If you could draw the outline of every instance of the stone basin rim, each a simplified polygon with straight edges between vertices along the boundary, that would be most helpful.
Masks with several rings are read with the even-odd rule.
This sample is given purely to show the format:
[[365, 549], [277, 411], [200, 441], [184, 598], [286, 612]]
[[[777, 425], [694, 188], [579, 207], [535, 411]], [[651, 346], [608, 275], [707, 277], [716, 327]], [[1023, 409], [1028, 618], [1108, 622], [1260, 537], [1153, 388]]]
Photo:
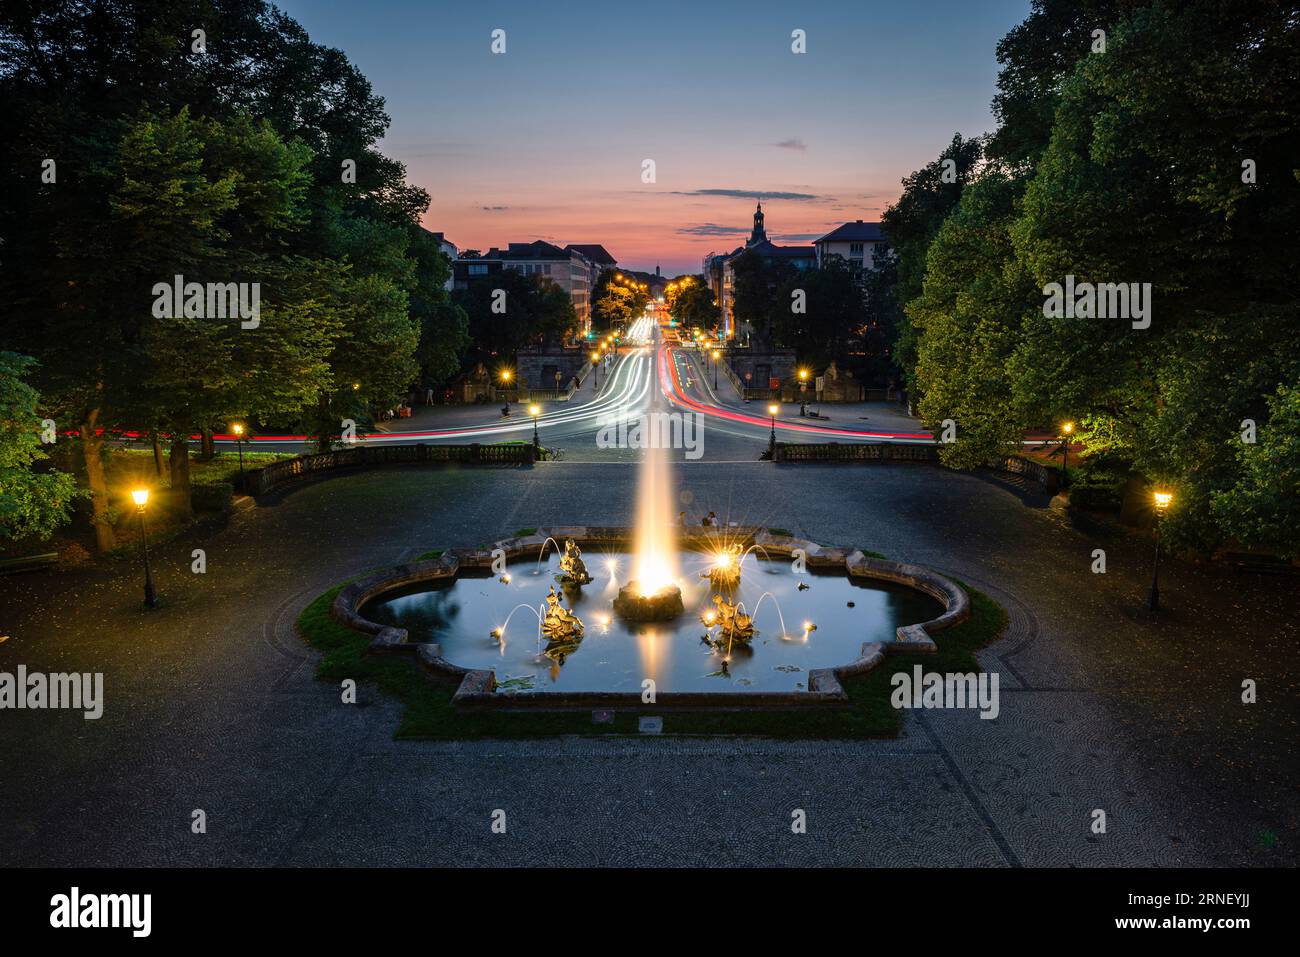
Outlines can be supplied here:
[[410, 642], [407, 630], [386, 626], [365, 618], [359, 611], [369, 602], [389, 592], [420, 584], [454, 580], [462, 569], [490, 570], [494, 551], [501, 549], [508, 560], [539, 555], [547, 540], [573, 539], [579, 546], [630, 545], [636, 530], [625, 526], [554, 526], [500, 540], [482, 548], [452, 547], [433, 560], [397, 565], [343, 586], [330, 606], [331, 617], [344, 627], [373, 637], [366, 653], [409, 655], [430, 672], [462, 678], [452, 702], [460, 710], [567, 710], [610, 709], [628, 711], [791, 709], [848, 704], [840, 679], [872, 671], [888, 654], [937, 652], [932, 633], [964, 623], [971, 615], [970, 597], [956, 582], [927, 567], [867, 556], [859, 549], [819, 544], [791, 536], [775, 534], [763, 526], [687, 527], [678, 530], [679, 548], [703, 550], [726, 542], [760, 546], [769, 557], [792, 558], [795, 550], [803, 550], [809, 570], [832, 572], [840, 570], [849, 578], [874, 580], [910, 587], [938, 601], [945, 611], [927, 622], [898, 626], [894, 642], [864, 642], [856, 659], [841, 666], [810, 670], [807, 691], [661, 692], [653, 704], [645, 704], [636, 692], [572, 691], [540, 691], [517, 694], [497, 694], [494, 671], [462, 668], [444, 658], [438, 643]]

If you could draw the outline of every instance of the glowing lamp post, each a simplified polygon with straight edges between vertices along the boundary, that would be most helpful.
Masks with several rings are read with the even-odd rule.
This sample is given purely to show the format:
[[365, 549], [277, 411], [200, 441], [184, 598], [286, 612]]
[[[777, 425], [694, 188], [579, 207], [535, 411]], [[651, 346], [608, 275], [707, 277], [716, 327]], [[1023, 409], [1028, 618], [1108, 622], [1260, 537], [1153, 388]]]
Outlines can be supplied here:
[[132, 500], [136, 506], [139, 517], [141, 534], [142, 551], [145, 573], [144, 596], [145, 607], [154, 609], [157, 605], [157, 599], [149, 559], [145, 513], [149, 495], [149, 489], [136, 489], [131, 492]]
[[1061, 483], [1063, 488], [1068, 484], [1068, 450], [1069, 438], [1072, 434], [1075, 426], [1072, 421], [1067, 421], [1062, 426], [1062, 442], [1061, 446], [1062, 458], [1062, 479]]
[[769, 452], [774, 455], [776, 442], [775, 423], [775, 417], [779, 410], [779, 406], [774, 403], [769, 405], [768, 410], [771, 417], [771, 428], [769, 444]]
[[598, 376], [599, 370], [599, 353], [593, 350], [590, 354], [590, 358], [593, 365], [593, 390], [598, 392], [599, 386]]
[[1156, 513], [1155, 530], [1154, 534], [1155, 542], [1155, 553], [1153, 567], [1153, 575], [1148, 596], [1147, 607], [1149, 611], [1154, 612], [1159, 610], [1159, 600], [1158, 577], [1160, 550], [1160, 532], [1161, 518], [1171, 503], [1173, 497], [1171, 493], [1156, 491], [1153, 497], [1153, 502]]
[[713, 383], [715, 394], [718, 388], [718, 369], [721, 352], [717, 349], [712, 350], [712, 356], [714, 364], [714, 381]]
[[242, 491], [244, 479], [244, 466], [242, 456], [242, 439], [244, 432], [244, 426], [239, 423], [234, 423], [231, 428], [236, 440], [239, 457], [240, 481], [240, 486]]
[[535, 448], [540, 448], [538, 428], [538, 417], [541, 411], [540, 406], [532, 403], [529, 407], [529, 413], [532, 418], [534, 427], [533, 443]]

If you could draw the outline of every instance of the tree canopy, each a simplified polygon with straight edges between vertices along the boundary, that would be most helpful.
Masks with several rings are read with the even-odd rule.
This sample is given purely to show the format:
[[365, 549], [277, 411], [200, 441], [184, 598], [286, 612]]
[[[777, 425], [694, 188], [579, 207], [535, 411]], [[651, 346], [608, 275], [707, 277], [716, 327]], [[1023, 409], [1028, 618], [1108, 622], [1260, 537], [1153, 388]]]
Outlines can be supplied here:
[[[1030, 17], [999, 45], [998, 125], [980, 154], [980, 141], [955, 138], [937, 161], [905, 180], [903, 195], [883, 219], [900, 256], [894, 294], [907, 316], [897, 347], [927, 423], [956, 422], [958, 440], [940, 451], [947, 463], [968, 467], [1015, 448], [1025, 431], [1077, 420], [1084, 449], [1176, 491], [1169, 532], [1174, 541], [1207, 549], [1226, 540], [1300, 552], [1300, 530], [1286, 504], [1300, 489], [1292, 412], [1300, 373], [1300, 297], [1285, 275], [1300, 258], [1300, 130], [1296, 126], [1300, 25], [1285, 7], [1266, 3], [1071, 3], [1037, 0]], [[1080, 284], [1150, 284], [1149, 323], [1126, 316], [1065, 316], [1044, 308], [1050, 285], [1067, 279]], [[958, 158], [956, 182], [936, 180], [944, 158]]]

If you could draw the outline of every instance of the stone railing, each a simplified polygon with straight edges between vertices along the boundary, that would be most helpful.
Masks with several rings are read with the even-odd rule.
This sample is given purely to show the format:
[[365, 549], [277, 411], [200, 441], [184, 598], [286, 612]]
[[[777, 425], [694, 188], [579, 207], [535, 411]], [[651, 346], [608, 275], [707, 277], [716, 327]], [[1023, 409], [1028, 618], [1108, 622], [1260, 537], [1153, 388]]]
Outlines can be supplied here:
[[418, 444], [396, 445], [363, 445], [322, 453], [300, 456], [246, 472], [240, 486], [246, 494], [261, 495], [285, 484], [322, 473], [405, 464], [438, 463], [518, 465], [533, 464], [537, 450], [529, 443], [492, 445], [475, 443], [467, 445], [440, 445]]
[[1060, 471], [1030, 459], [1019, 456], [1010, 456], [1002, 460], [991, 463], [991, 467], [1014, 474], [1020, 475], [1040, 485], [1044, 491], [1054, 493], [1060, 489]]
[[818, 443], [806, 444], [777, 442], [773, 461], [780, 462], [856, 462], [901, 461], [938, 462], [938, 451], [935, 446], [888, 443]]
[[[395, 590], [450, 581], [465, 569], [485, 571], [493, 567], [494, 553], [509, 560], [525, 557], [535, 559], [552, 543], [571, 538], [583, 546], [599, 549], [626, 545], [633, 539], [634, 529], [622, 527], [551, 527], [479, 548], [451, 548], [436, 560], [394, 567], [349, 584], [339, 591], [331, 607], [331, 616], [342, 625], [370, 637], [369, 654], [407, 655], [434, 672], [461, 677], [453, 702], [458, 709], [555, 710], [592, 709], [647, 710], [638, 692], [532, 692], [525, 694], [499, 694], [494, 671], [462, 668], [447, 660], [437, 643], [413, 642], [405, 629], [382, 625], [365, 617], [364, 608], [369, 601]], [[934, 571], [921, 566], [868, 557], [861, 550], [817, 544], [755, 527], [680, 529], [680, 546], [692, 549], [716, 548], [724, 533], [727, 542], [759, 545], [768, 559], [801, 557], [810, 570], [845, 573], [849, 578], [885, 581], [910, 587], [937, 600], [944, 609], [938, 617], [922, 623], [898, 626], [893, 642], [863, 642], [855, 659], [840, 667], [811, 670], [807, 691], [735, 692], [660, 692], [654, 710], [783, 709], [848, 705], [848, 698], [840, 679], [873, 670], [890, 654], [934, 653], [938, 650], [931, 633], [963, 623], [971, 616], [970, 598], [959, 585]]]
[[731, 382], [739, 394], [743, 395], [745, 388], [744, 384], [734, 371], [731, 366], [725, 353], [720, 362], [721, 369], [726, 378]]

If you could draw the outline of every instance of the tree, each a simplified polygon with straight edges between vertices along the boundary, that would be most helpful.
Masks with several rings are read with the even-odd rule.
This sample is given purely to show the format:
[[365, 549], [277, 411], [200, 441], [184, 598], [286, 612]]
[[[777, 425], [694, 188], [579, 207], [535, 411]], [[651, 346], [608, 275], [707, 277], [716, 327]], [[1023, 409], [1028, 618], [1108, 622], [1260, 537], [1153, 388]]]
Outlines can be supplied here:
[[593, 327], [603, 332], [626, 328], [635, 318], [634, 306], [635, 298], [632, 292], [624, 287], [610, 284], [606, 286], [602, 295], [594, 300], [593, 313]]
[[718, 324], [720, 317], [720, 310], [712, 292], [702, 275], [678, 278], [677, 284], [670, 292], [667, 298], [670, 314], [682, 327], [697, 327], [710, 330]]
[[[52, 412], [79, 427], [99, 548], [114, 545], [100, 448], [105, 430], [165, 425], [177, 434], [212, 427], [233, 406], [240, 415], [312, 406], [323, 429], [323, 408], [341, 393], [354, 405], [387, 401], [413, 377], [419, 319], [397, 317], [421, 282], [404, 238], [428, 203], [428, 193], [405, 182], [403, 168], [374, 148], [389, 123], [382, 100], [342, 53], [312, 43], [299, 25], [261, 0], [181, 0], [175, 3], [86, 4], [57, 0], [52, 4], [10, 4], [0, 14], [0, 173], [14, 187], [0, 193], [0, 237], [6, 250], [0, 274], [0, 309], [23, 349], [39, 358], [39, 385]], [[264, 309], [261, 335], [224, 339], [198, 324], [182, 323], [161, 339], [139, 311], [152, 268], [171, 259], [201, 273], [237, 266], [276, 288]], [[182, 441], [173, 444], [174, 473], [183, 485], [189, 447]], [[200, 201], [194, 218], [165, 191], [149, 193], [151, 184]], [[192, 51], [189, 32], [202, 22], [209, 38], [206, 53]], [[133, 260], [137, 279], [124, 283], [120, 256]], [[57, 181], [42, 181], [48, 157], [57, 163]], [[378, 225], [402, 233], [401, 245], [378, 233]], [[360, 393], [357, 368], [379, 393]], [[135, 246], [114, 243], [122, 231], [134, 234]], [[360, 332], [349, 325], [365, 319], [377, 324]], [[399, 350], [357, 356], [353, 349]], [[149, 353], [165, 347], [173, 362]], [[197, 390], [206, 375], [214, 388]], [[182, 356], [180, 342], [196, 347]]]
[[[773, 328], [777, 343], [796, 350], [800, 360], [821, 367], [835, 360], [843, 364], [850, 338], [861, 337], [866, 320], [862, 291], [856, 283], [847, 263], [841, 257], [830, 257], [820, 268], [806, 270], [790, 276], [776, 294], [777, 305], [773, 313]], [[795, 311], [796, 294], [801, 295], [803, 311]]]
[[[116, 304], [122, 318], [123, 344], [136, 355], [134, 387], [115, 396], [118, 419], [161, 427], [172, 434], [172, 485], [180, 508], [189, 509], [188, 440], [192, 432], [223, 426], [235, 417], [288, 415], [315, 398], [327, 381], [324, 364], [330, 326], [307, 302], [300, 273], [312, 271], [307, 260], [278, 258], [278, 249], [307, 218], [304, 205], [309, 151], [299, 144], [285, 144], [269, 125], [240, 114], [224, 122], [193, 117], [184, 109], [172, 116], [143, 113], [127, 128], [109, 176], [117, 185], [110, 196], [106, 232], [126, 295]], [[240, 315], [232, 301], [173, 302], [173, 278], [179, 274], [188, 282], [235, 284], [258, 290], [259, 314], [255, 320]], [[157, 284], [165, 291], [163, 307], [140, 294]]]
[[738, 322], [747, 323], [764, 339], [771, 342], [774, 334], [774, 322], [779, 309], [789, 310], [789, 300], [779, 301], [778, 294], [783, 285], [795, 275], [795, 270], [786, 264], [769, 261], [750, 248], [731, 260], [733, 275], [733, 311]]
[[32, 467], [48, 457], [41, 445], [42, 421], [38, 408], [38, 393], [22, 380], [35, 363], [32, 359], [12, 352], [0, 351], [0, 540], [14, 540], [32, 537], [44, 540], [68, 520], [72, 502], [79, 494], [74, 477], [66, 473], [53, 470], [38, 472]]
[[468, 317], [463, 309], [451, 302], [445, 284], [450, 275], [451, 264], [431, 235], [417, 227], [412, 232], [410, 254], [416, 261], [416, 283], [410, 294], [410, 311], [419, 326], [419, 343], [416, 354], [421, 380], [430, 386], [439, 385], [451, 379], [457, 372], [470, 341]]
[[1030, 15], [997, 44], [997, 60], [1001, 65], [992, 109], [1000, 125], [987, 144], [988, 155], [1014, 171], [1029, 172], [1049, 143], [1062, 85], [1080, 61], [1088, 55], [1099, 38], [1093, 36], [1096, 30], [1112, 31], [1124, 15], [1149, 4], [1151, 0], [1033, 0]]
[[[1300, 111], [1300, 92], [1294, 82], [1296, 24], [1290, 9], [1267, 3], [1110, 4], [1042, 2], [998, 50], [1004, 66], [997, 109], [1002, 122], [987, 148], [992, 161], [964, 184], [955, 206], [920, 181], [885, 217], [899, 239], [925, 245], [922, 292], [904, 305], [916, 347], [915, 378], [926, 423], [955, 420], [958, 442], [940, 449], [947, 463], [967, 467], [1017, 447], [1025, 429], [1075, 420], [1089, 460], [1104, 460], [1177, 492], [1164, 532], [1177, 545], [1210, 548], [1226, 538], [1296, 554], [1299, 539], [1290, 502], [1295, 490], [1294, 389], [1300, 378], [1300, 300], [1289, 275], [1300, 256], [1299, 132], [1287, 119]], [[1150, 299], [1133, 301], [1128, 314], [1076, 318], [1043, 306], [1049, 290], [1070, 275], [1077, 284], [1150, 285]], [[901, 253], [897, 291], [901, 300], [916, 264], [915, 251]], [[1089, 52], [1094, 26], [1107, 29], [1105, 52]], [[924, 239], [936, 212], [944, 215], [931, 241]], [[1107, 304], [1122, 302], [1113, 286]]]
[[903, 190], [898, 201], [886, 209], [882, 217], [882, 226], [896, 257], [892, 285], [878, 290], [878, 295], [889, 297], [893, 303], [892, 311], [897, 327], [894, 354], [910, 393], [916, 394], [917, 335], [905, 307], [921, 294], [926, 271], [928, 251], [945, 220], [957, 206], [964, 190], [978, 172], [983, 146], [981, 138], [965, 139], [955, 133], [950, 143], [935, 160], [903, 180]]
[[599, 274], [591, 293], [592, 314], [591, 318], [593, 330], [603, 334], [619, 329], [623, 329], [644, 312], [649, 297], [647, 290], [643, 290], [639, 282], [616, 270], [606, 269]]
[[945, 220], [929, 249], [923, 293], [905, 307], [918, 336], [916, 378], [922, 389], [918, 412], [929, 427], [940, 433], [948, 419], [956, 426], [955, 442], [939, 446], [942, 462], [953, 467], [972, 468], [986, 464], [992, 457], [1018, 450], [1027, 422], [1008, 363], [1016, 348], [1022, 315], [1042, 301], [1022, 271], [1007, 267], [1012, 260], [1011, 228], [1021, 184], [1003, 175], [991, 172], [967, 188], [956, 210]]
[[1300, 538], [1295, 533], [1300, 524], [1300, 411], [1300, 385], [1281, 385], [1268, 400], [1269, 411], [1268, 424], [1256, 444], [1230, 440], [1239, 471], [1232, 487], [1212, 492], [1212, 508], [1225, 533], [1237, 540], [1275, 549], [1284, 557], [1293, 558], [1300, 556]]
[[[1300, 109], [1300, 96], [1287, 78], [1294, 61], [1278, 54], [1294, 43], [1295, 23], [1281, 7], [1246, 4], [1229, 10], [1202, 2], [1177, 15], [1163, 7], [1142, 8], [1118, 23], [1108, 36], [1108, 53], [1081, 60], [1062, 87], [1052, 135], [1026, 191], [1021, 219], [1013, 229], [1018, 258], [1039, 286], [1073, 274], [1078, 282], [1150, 282], [1149, 325], [1138, 329], [1124, 319], [1064, 320], [1031, 315], [1020, 351], [1025, 395], [1038, 394], [1044, 408], [1069, 409], [1089, 426], [1081, 438], [1091, 450], [1095, 434], [1108, 452], [1125, 457], [1145, 477], [1177, 486], [1179, 507], [1168, 516], [1170, 541], [1204, 548], [1252, 526], [1219, 524], [1227, 512], [1212, 503], [1241, 500], [1229, 491], [1245, 481], [1257, 489], [1269, 484], [1258, 472], [1247, 478], [1241, 470], [1265, 468], [1276, 459], [1236, 455], [1242, 420], [1252, 419], [1264, 430], [1275, 406], [1264, 397], [1300, 379], [1300, 300], [1288, 275], [1300, 254], [1300, 189], [1294, 169], [1300, 138], [1293, 125], [1276, 120]], [[1256, 182], [1245, 182], [1243, 157], [1262, 171]]]
[[481, 362], [513, 356], [521, 348], [559, 339], [572, 332], [576, 325], [577, 315], [569, 294], [561, 287], [542, 276], [528, 276], [512, 269], [504, 269], [488, 278], [472, 282], [467, 289], [455, 291], [454, 302], [466, 312], [475, 356]]

